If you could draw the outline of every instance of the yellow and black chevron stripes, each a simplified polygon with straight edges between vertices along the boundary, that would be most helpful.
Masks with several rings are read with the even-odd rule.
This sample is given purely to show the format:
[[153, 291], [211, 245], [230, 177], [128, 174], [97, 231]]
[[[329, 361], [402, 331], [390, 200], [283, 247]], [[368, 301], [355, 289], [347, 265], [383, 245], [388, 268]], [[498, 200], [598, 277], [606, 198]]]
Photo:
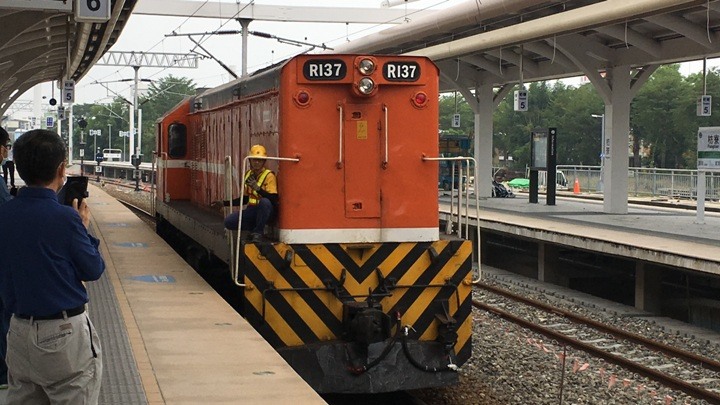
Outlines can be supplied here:
[[455, 349], [460, 365], [469, 358], [471, 341], [471, 263], [472, 247], [469, 241], [457, 240], [415, 243], [337, 244], [248, 244], [244, 246], [241, 269], [246, 284], [244, 305], [246, 317], [275, 348], [304, 345], [339, 339], [343, 332], [343, 301], [367, 301], [369, 295], [381, 303], [384, 312], [394, 319], [400, 315], [402, 325], [412, 325], [412, 339], [435, 340], [440, 322], [435, 315], [445, 315], [445, 311], [456, 320], [458, 339]]

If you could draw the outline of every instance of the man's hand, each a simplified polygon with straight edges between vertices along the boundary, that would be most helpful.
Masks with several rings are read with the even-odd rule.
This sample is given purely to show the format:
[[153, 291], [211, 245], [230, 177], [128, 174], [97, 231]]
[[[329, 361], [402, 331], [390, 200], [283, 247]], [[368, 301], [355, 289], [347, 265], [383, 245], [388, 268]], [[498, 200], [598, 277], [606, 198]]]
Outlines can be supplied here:
[[248, 187], [255, 191], [256, 191], [260, 190], [260, 186], [257, 183], [257, 179], [253, 176], [251, 175], [245, 182]]
[[73, 199], [72, 204], [73, 208], [78, 211], [82, 222], [85, 227], [88, 228], [90, 223], [90, 219], [89, 208], [84, 198], [78, 208], [78, 199]]
[[211, 202], [210, 207], [216, 209], [225, 207], [223, 201], [218, 201], [220, 200]]

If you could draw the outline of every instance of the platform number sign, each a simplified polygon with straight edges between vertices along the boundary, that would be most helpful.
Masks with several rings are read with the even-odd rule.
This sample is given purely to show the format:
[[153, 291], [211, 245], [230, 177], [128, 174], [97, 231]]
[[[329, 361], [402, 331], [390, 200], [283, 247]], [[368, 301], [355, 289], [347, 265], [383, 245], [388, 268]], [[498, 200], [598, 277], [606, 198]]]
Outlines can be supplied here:
[[81, 22], [107, 22], [110, 18], [110, 12], [111, 0], [75, 0], [75, 20]]
[[703, 95], [698, 98], [697, 107], [697, 116], [712, 116], [712, 96], [708, 95]]
[[46, 128], [52, 128], [54, 125], [54, 117], [50, 116], [49, 116], [47, 117], [46, 118]]
[[514, 92], [514, 111], [520, 111], [524, 112], [528, 111], [528, 92], [525, 90], [518, 90]]
[[69, 104], [74, 103], [74, 99], [75, 81], [73, 80], [63, 80], [62, 97], [62, 102], [65, 104]]
[[455, 128], [459, 128], [460, 126], [460, 114], [454, 114], [453, 116], [452, 123], [452, 127]]
[[697, 158], [697, 167], [698, 171], [712, 171], [716, 172], [720, 171], [720, 127], [701, 127], [698, 131]]

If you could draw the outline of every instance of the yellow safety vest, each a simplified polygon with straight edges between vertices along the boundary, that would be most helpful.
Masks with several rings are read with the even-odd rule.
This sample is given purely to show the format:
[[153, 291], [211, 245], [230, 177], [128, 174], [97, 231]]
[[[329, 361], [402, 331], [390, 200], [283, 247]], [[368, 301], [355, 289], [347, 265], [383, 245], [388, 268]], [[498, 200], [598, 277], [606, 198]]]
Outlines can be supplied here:
[[[248, 198], [248, 205], [255, 205], [259, 204], [261, 197], [256, 191], [249, 187], [245, 185]], [[264, 169], [260, 176], [257, 179], [257, 183], [258, 187], [262, 187], [262, 185], [267, 175], [271, 173], [271, 170], [267, 169]], [[252, 171], [248, 171], [245, 176], [244, 180], [244, 184], [252, 173]]]

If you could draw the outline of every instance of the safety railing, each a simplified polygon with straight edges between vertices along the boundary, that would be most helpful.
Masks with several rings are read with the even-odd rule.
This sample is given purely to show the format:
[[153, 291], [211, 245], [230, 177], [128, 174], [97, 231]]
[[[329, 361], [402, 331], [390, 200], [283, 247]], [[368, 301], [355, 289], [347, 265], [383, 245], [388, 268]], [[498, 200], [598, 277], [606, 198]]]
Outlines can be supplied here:
[[[628, 195], [637, 196], [697, 199], [697, 189], [698, 171], [689, 169], [673, 169], [630, 167], [628, 171]], [[599, 183], [601, 179], [601, 168], [597, 166], [582, 166], [558, 165], [557, 169], [562, 171], [571, 184], [577, 177], [581, 189], [593, 192], [602, 192], [602, 188]], [[720, 200], [720, 173], [706, 172], [705, 180], [706, 200]]]
[[150, 178], [151, 182], [150, 193], [150, 209], [154, 216], [156, 213], [156, 199], [155, 201], [157, 189], [156, 182], [156, 167], [158, 159], [157, 154], [153, 154], [152, 157], [151, 167], [152, 169]]
[[[444, 161], [451, 162], [451, 193], [450, 212], [447, 218], [445, 233], [449, 235], [454, 233], [453, 230], [455, 223], [457, 223], [457, 236], [463, 239], [463, 222], [465, 230], [465, 238], [470, 239], [470, 225], [469, 204], [471, 194], [475, 195], [475, 215], [477, 219], [476, 229], [477, 257], [477, 262], [481, 263], [480, 253], [481, 239], [481, 235], [479, 222], [479, 193], [475, 192], [471, 193], [468, 186], [461, 179], [457, 188], [457, 206], [455, 200], [455, 182], [456, 178], [462, 179], [463, 162], [465, 165], [465, 179], [471, 179], [470, 168], [472, 162], [474, 179], [477, 179], [477, 164], [474, 158], [461, 156], [455, 157], [427, 157], [423, 156], [422, 161]], [[482, 272], [481, 267], [479, 264], [475, 271], [475, 282], [480, 281]], [[463, 200], [465, 205], [464, 210], [464, 223], [461, 211], [463, 207]], [[456, 163], [461, 163], [456, 174]], [[457, 207], [457, 213], [454, 212]]]
[[162, 189], [160, 190], [161, 194], [162, 201], [169, 203], [169, 196], [167, 195], [168, 171], [168, 165], [169, 155], [165, 152], [161, 152], [162, 170], [163, 179], [162, 182]]
[[[245, 287], [245, 284], [238, 282], [239, 266], [239, 261], [241, 245], [242, 213], [238, 216], [237, 235], [234, 248], [231, 244], [232, 253], [231, 254], [231, 259], [233, 263], [232, 275], [235, 285], [241, 287]], [[241, 175], [238, 179], [245, 179], [250, 159], [258, 159], [279, 161], [300, 162], [300, 158], [270, 157], [248, 156], [244, 158]], [[241, 198], [244, 193], [244, 184], [240, 184]], [[232, 198], [229, 199], [232, 203]], [[230, 157], [226, 157], [227, 160]]]

